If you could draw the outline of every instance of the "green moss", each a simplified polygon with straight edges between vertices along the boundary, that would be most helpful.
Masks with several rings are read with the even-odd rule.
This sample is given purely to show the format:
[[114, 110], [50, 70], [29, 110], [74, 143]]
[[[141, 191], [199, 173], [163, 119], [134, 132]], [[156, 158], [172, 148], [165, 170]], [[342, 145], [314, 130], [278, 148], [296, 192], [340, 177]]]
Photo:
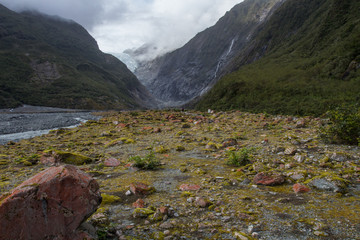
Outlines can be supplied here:
[[155, 213], [154, 210], [147, 208], [136, 208], [133, 212], [133, 217], [136, 218], [146, 218]]
[[180, 152], [181, 151], [185, 151], [185, 147], [181, 145], [177, 145], [179, 146], [176, 146], [176, 151]]
[[156, 148], [155, 151], [157, 153], [164, 154], [169, 152], [171, 151], [163, 146], [160, 146]]
[[92, 162], [92, 159], [88, 157], [84, 156], [80, 154], [68, 152], [56, 151], [56, 155], [60, 160], [62, 162], [69, 164], [77, 165], [81, 165], [88, 164]]
[[102, 199], [102, 204], [105, 205], [112, 204], [116, 203], [121, 202], [121, 198], [117, 196], [111, 195], [110, 195], [103, 193], [102, 195], [101, 193]]

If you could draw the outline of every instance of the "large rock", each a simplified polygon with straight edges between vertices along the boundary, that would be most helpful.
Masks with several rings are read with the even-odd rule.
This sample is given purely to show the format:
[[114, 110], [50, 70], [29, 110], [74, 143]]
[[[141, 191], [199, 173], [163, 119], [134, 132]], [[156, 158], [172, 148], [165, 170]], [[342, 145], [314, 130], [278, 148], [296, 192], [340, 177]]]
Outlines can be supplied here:
[[309, 182], [309, 185], [316, 188], [320, 190], [327, 191], [335, 192], [339, 193], [343, 193], [347, 192], [347, 184], [345, 180], [340, 178], [338, 179], [332, 179], [334, 180], [323, 178], [315, 178]]
[[264, 173], [259, 173], [254, 177], [253, 182], [258, 185], [273, 186], [282, 184], [286, 181], [285, 180], [284, 176], [277, 174], [272, 174], [272, 175]]
[[98, 183], [88, 175], [74, 166], [67, 165], [65, 166], [53, 167], [49, 168], [24, 182], [12, 191], [10, 195], [6, 197], [2, 196], [0, 206], [0, 240], [17, 239], [17, 240], [46, 239], [66, 240], [89, 239], [87, 234], [78, 230], [79, 226], [93, 213], [94, 213], [101, 202], [101, 196]]

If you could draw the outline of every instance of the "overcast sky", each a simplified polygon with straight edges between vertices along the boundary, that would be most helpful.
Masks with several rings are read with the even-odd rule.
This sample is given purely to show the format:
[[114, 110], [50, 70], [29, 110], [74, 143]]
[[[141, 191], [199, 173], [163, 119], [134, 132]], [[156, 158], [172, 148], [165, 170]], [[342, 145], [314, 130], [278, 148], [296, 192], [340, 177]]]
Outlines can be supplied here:
[[168, 51], [180, 47], [193, 37], [197, 33], [215, 24], [218, 19], [222, 16], [236, 4], [242, 2], [242, 0], [0, 0], [0, 3], [11, 9], [16, 11], [27, 10], [36, 10], [51, 15], [57, 15], [65, 18], [74, 20], [84, 26], [97, 41], [101, 50], [105, 52], [114, 53], [120, 53], [127, 49], [137, 48], [145, 44], [155, 44], [158, 52]]

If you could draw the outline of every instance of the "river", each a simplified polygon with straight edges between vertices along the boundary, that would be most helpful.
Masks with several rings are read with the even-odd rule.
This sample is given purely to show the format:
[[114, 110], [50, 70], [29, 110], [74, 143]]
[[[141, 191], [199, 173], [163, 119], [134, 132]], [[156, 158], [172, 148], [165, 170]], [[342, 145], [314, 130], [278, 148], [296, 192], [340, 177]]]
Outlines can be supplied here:
[[42, 107], [37, 107], [26, 105], [23, 106], [15, 109], [0, 109], [0, 144], [3, 145], [10, 141], [18, 141], [22, 139], [26, 139], [45, 134], [54, 129], [70, 127], [75, 127], [88, 120], [95, 120], [101, 118], [92, 114], [94, 112], [65, 109]]

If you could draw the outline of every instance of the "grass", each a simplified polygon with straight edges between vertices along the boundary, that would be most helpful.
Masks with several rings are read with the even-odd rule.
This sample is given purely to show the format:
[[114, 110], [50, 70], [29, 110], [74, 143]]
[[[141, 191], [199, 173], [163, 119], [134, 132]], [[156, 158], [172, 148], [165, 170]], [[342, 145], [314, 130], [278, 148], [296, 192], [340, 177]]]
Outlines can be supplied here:
[[145, 170], [154, 170], [158, 168], [161, 164], [159, 160], [155, 157], [155, 153], [153, 151], [149, 151], [151, 152], [144, 157], [136, 156], [134, 156], [129, 158], [129, 161], [134, 162], [134, 167]]

